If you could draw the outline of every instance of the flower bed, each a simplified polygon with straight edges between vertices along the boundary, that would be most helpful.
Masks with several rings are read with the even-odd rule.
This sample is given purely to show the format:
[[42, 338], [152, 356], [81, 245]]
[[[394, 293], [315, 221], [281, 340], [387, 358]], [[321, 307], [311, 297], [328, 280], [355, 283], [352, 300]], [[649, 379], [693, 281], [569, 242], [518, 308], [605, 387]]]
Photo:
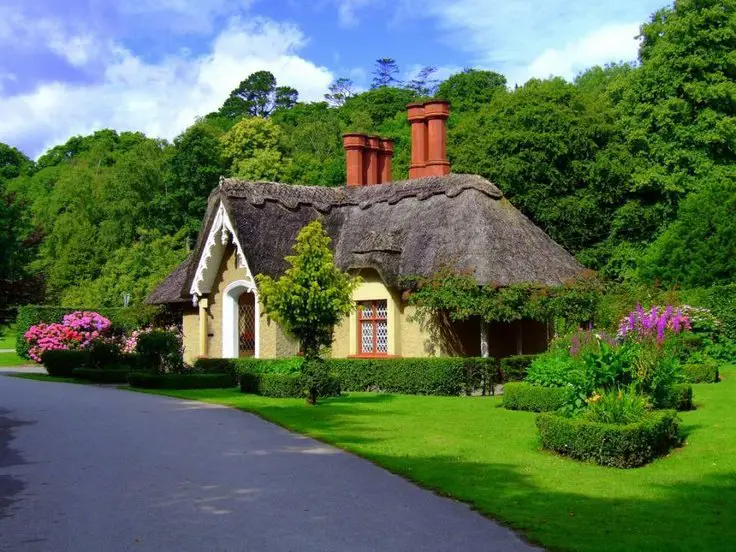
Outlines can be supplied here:
[[594, 462], [601, 465], [623, 468], [629, 468], [641, 466], [666, 453], [679, 442], [679, 424], [675, 410], [648, 412], [640, 422], [624, 425], [600, 423], [577, 418], [569, 418], [558, 414], [548, 413], [538, 414], [536, 420], [543, 448], [578, 460]]
[[509, 410], [517, 410], [539, 412], [545, 412], [558, 410], [565, 405], [569, 394], [569, 390], [565, 388], [555, 387], [544, 387], [524, 382], [509, 382], [504, 385], [503, 406]]

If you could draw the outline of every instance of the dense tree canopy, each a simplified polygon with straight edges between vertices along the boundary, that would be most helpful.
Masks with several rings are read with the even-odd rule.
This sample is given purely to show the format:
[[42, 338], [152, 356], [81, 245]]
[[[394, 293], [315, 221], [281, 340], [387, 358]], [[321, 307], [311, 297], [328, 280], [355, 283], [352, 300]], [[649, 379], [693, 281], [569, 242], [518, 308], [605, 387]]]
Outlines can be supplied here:
[[[326, 186], [341, 185], [346, 178], [341, 133], [352, 131], [375, 133], [394, 139], [393, 178], [406, 178], [411, 149], [405, 104], [433, 94], [452, 102], [448, 151], [454, 172], [477, 173], [494, 181], [514, 204], [589, 267], [614, 280], [687, 286], [732, 282], [736, 277], [733, 248], [736, 146], [736, 0], [679, 0], [657, 12], [642, 27], [638, 62], [590, 68], [571, 82], [558, 78], [530, 81], [511, 90], [504, 76], [488, 70], [466, 69], [438, 83], [432, 65], [400, 82], [399, 66], [393, 58], [380, 58], [374, 67], [372, 89], [360, 93], [350, 79], [335, 79], [324, 102], [300, 103], [297, 90], [279, 84], [267, 69], [246, 76], [218, 110], [195, 122], [170, 144], [135, 133], [107, 129], [71, 139], [47, 151], [35, 163], [10, 146], [0, 144], [0, 264], [3, 298], [24, 287], [20, 283], [45, 281], [46, 301], [117, 305], [123, 293], [131, 293], [131, 302], [140, 302], [157, 280], [184, 257], [199, 229], [209, 193], [221, 176]], [[136, 284], [124, 275], [135, 275]]]

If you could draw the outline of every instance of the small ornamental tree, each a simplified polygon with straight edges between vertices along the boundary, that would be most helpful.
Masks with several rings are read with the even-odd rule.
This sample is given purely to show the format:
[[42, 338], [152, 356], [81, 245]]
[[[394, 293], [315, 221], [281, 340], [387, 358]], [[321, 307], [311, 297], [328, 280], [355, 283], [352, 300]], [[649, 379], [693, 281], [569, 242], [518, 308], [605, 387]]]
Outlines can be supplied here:
[[361, 280], [343, 272], [335, 266], [329, 238], [320, 221], [316, 220], [304, 227], [297, 236], [293, 255], [285, 258], [290, 266], [278, 280], [262, 274], [257, 276], [261, 301], [265, 313], [280, 324], [285, 330], [299, 339], [304, 355], [303, 374], [305, 379], [309, 403], [315, 404], [322, 381], [326, 375], [323, 361], [320, 357], [320, 348], [329, 346], [332, 340], [331, 329], [353, 310], [352, 293]]

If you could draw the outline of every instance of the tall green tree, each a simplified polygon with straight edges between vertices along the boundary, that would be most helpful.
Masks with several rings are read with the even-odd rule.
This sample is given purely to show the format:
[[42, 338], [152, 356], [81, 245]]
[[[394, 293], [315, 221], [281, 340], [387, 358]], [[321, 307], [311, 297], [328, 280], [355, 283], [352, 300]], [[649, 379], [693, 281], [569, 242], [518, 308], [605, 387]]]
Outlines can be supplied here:
[[427, 66], [422, 68], [405, 84], [405, 88], [410, 89], [417, 97], [428, 97], [434, 95], [437, 89], [438, 81], [434, 76], [437, 71], [436, 66]]
[[397, 62], [392, 58], [379, 58], [375, 63], [371, 88], [374, 89], [393, 86], [400, 84], [398, 79], [399, 69]]
[[224, 117], [235, 120], [248, 116], [267, 117], [277, 110], [291, 108], [298, 100], [298, 91], [292, 87], [282, 86], [277, 86], [277, 81], [273, 74], [267, 71], [259, 71], [250, 75], [233, 90], [219, 111]]
[[453, 111], [475, 111], [488, 104], [495, 93], [499, 91], [504, 91], [508, 80], [502, 75], [492, 71], [468, 69], [453, 75], [438, 85], [436, 93], [438, 97], [447, 100], [451, 103]]
[[335, 80], [328, 88], [329, 92], [324, 95], [325, 100], [332, 106], [339, 107], [343, 105], [347, 99], [355, 95], [355, 90], [353, 81], [351, 79], [342, 77]]
[[343, 273], [335, 266], [329, 238], [320, 221], [315, 220], [303, 228], [298, 234], [294, 248], [294, 255], [286, 257], [289, 267], [277, 281], [266, 275], [256, 276], [265, 313], [276, 321], [287, 331], [299, 339], [305, 358], [304, 372], [308, 382], [308, 399], [311, 404], [315, 403], [319, 393], [320, 381], [325, 377], [323, 364], [319, 362], [321, 348], [330, 346], [332, 342], [332, 328], [341, 322], [353, 309], [352, 293], [360, 282], [359, 278]]
[[288, 161], [283, 156], [281, 138], [281, 130], [278, 125], [269, 119], [257, 117], [240, 120], [230, 131], [222, 137], [223, 153], [230, 166], [230, 171], [233, 176], [249, 180], [260, 181], [281, 181], [287, 169]]

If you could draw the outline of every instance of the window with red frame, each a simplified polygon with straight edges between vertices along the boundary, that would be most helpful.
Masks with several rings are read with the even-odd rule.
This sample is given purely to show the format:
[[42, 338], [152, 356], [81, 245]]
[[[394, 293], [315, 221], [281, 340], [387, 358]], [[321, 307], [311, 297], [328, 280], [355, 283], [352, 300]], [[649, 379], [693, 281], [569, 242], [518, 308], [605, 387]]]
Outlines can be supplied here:
[[359, 303], [358, 316], [358, 350], [360, 355], [384, 355], [388, 354], [387, 300], [380, 300], [378, 301], [365, 301]]

